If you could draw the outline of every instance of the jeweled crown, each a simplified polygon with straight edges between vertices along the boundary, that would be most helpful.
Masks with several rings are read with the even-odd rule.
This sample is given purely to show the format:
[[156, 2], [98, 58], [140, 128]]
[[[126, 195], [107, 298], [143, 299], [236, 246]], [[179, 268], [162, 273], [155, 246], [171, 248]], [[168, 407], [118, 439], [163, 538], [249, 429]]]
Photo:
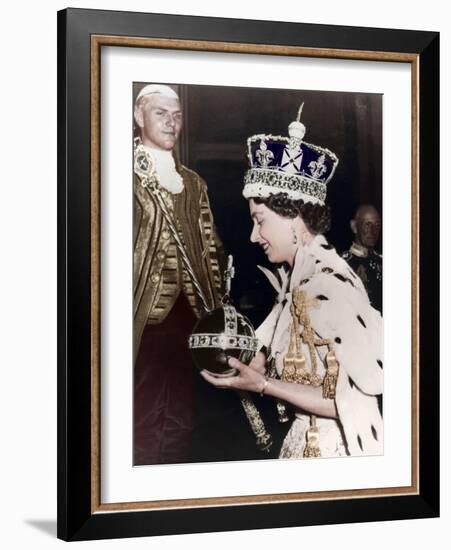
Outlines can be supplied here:
[[327, 192], [327, 186], [332, 178], [338, 163], [338, 158], [334, 153], [326, 149], [303, 141], [305, 133], [305, 126], [300, 122], [300, 118], [304, 103], [299, 108], [297, 119], [290, 124], [288, 130], [288, 137], [265, 134], [256, 134], [247, 139], [249, 168], [245, 175], [244, 182], [243, 196], [248, 199], [254, 197], [266, 198], [273, 194], [286, 193], [291, 199], [324, 205]]

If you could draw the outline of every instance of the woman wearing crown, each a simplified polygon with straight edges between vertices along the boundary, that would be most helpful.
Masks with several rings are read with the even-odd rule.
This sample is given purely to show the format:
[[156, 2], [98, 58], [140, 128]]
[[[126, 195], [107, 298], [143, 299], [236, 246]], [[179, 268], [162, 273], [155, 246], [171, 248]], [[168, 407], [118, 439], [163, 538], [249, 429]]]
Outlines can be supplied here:
[[270, 314], [257, 331], [257, 336], [268, 353], [259, 352], [248, 366], [231, 357], [228, 364], [238, 370], [237, 377], [218, 378], [203, 370], [203, 377], [217, 387], [245, 390], [275, 397], [281, 420], [285, 419], [285, 407], [287, 403], [294, 407], [296, 416], [282, 446], [280, 458], [374, 455], [383, 453], [383, 423], [376, 396], [383, 392], [382, 356], [383, 334], [382, 319], [378, 311], [372, 308], [360, 279], [323, 236], [330, 226], [330, 214], [325, 202], [327, 188], [339, 161], [332, 152], [303, 141], [306, 127], [299, 121], [302, 105], [297, 120], [290, 124], [288, 137], [261, 134], [248, 138], [248, 156], [250, 167], [246, 174], [243, 195], [248, 200], [253, 226], [250, 240], [263, 248], [270, 262], [287, 266], [278, 268], [278, 278], [268, 270], [264, 270], [277, 292], [277, 302]]

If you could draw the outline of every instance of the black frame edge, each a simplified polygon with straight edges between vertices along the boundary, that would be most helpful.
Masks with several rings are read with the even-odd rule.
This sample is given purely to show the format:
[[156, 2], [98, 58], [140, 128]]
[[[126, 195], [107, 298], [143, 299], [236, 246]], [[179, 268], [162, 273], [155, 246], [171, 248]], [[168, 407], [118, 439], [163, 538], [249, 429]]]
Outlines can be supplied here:
[[67, 432], [65, 420], [67, 411], [66, 392], [66, 330], [66, 302], [65, 298], [66, 276], [66, 193], [65, 184], [66, 162], [65, 158], [66, 146], [66, 87], [65, 70], [66, 48], [66, 14], [64, 10], [57, 13], [57, 163], [57, 178], [58, 182], [57, 193], [57, 252], [58, 258], [57, 291], [58, 295], [57, 306], [57, 337], [58, 345], [57, 356], [58, 360], [57, 401], [57, 435], [58, 439], [57, 484], [57, 537], [67, 541], [67, 520], [68, 500], [66, 477], [67, 465]]
[[[78, 8], [67, 8], [67, 12], [73, 24], [85, 29], [89, 28], [91, 34], [111, 34], [121, 36], [168, 38], [207, 41], [220, 41], [238, 43], [293, 45], [300, 41], [308, 48], [352, 49], [387, 52], [394, 51], [402, 53], [418, 53], [426, 48], [436, 33], [431, 31], [425, 31], [353, 26], [271, 21], [265, 20], [235, 19], [187, 15], [178, 15]], [[260, 35], [266, 35], [263, 41]]]
[[421, 469], [420, 484], [420, 493], [434, 512], [435, 516], [439, 516], [440, 500], [439, 470], [440, 466], [440, 424], [439, 419], [440, 401], [439, 382], [440, 378], [439, 335], [439, 313], [440, 309], [439, 290], [439, 265], [440, 237], [439, 232], [440, 214], [439, 210], [440, 188], [439, 164], [440, 160], [440, 121], [439, 110], [440, 92], [439, 81], [440, 59], [440, 37], [437, 32], [420, 56], [420, 137], [419, 141], [420, 159], [420, 210], [429, 213], [428, 217], [420, 214], [420, 285], [420, 365], [424, 365], [420, 382], [420, 465]]
[[91, 517], [91, 405], [90, 386], [91, 380], [90, 357], [91, 352], [90, 299], [91, 254], [90, 197], [90, 46], [88, 29], [82, 25], [72, 9], [58, 12], [58, 126], [58, 348], [58, 508], [57, 531], [58, 537], [64, 540], [73, 540], [76, 533]]

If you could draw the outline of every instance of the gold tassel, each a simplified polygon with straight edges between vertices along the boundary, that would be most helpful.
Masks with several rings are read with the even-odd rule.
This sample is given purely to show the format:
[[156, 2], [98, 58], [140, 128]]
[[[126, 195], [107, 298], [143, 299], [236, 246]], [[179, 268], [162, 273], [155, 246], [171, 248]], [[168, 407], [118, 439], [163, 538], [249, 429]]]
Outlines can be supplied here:
[[294, 358], [295, 378], [295, 382], [302, 384], [310, 384], [310, 376], [307, 370], [306, 365], [306, 361], [304, 356], [297, 353]]
[[283, 358], [283, 370], [281, 379], [286, 382], [306, 384], [310, 384], [310, 376], [306, 368], [306, 364], [305, 357], [299, 354], [288, 351]]
[[[331, 339], [318, 338], [312, 326], [308, 310], [312, 307], [319, 307], [320, 303], [318, 299], [309, 297], [305, 292], [295, 287], [292, 297], [291, 311], [292, 321], [290, 329], [290, 339], [289, 348], [283, 359], [283, 369], [281, 379], [286, 382], [291, 382], [305, 384], [310, 384], [316, 387], [323, 385], [323, 398], [334, 399], [336, 394], [336, 387], [338, 378], [339, 364], [336, 358]], [[316, 425], [316, 416], [311, 414], [311, 424], [306, 433], [306, 442], [303, 454], [305, 458], [322, 457], [319, 445], [319, 431]], [[326, 373], [323, 380], [317, 371], [317, 364], [316, 347], [328, 345], [328, 352], [325, 357]], [[303, 344], [307, 345], [309, 352], [311, 367], [311, 373], [307, 370], [306, 361], [303, 352]], [[279, 420], [285, 412], [278, 404]]]
[[336, 386], [338, 377], [339, 365], [335, 355], [335, 352], [332, 350], [327, 353], [326, 357], [327, 371], [323, 381], [323, 397], [326, 399], [334, 399], [336, 395]]
[[304, 458], [316, 458], [321, 457], [321, 452], [319, 446], [319, 433], [318, 429], [316, 425], [316, 418], [313, 414], [311, 417], [311, 427], [307, 430], [306, 435], [306, 443], [303, 454]]
[[295, 362], [294, 364], [295, 354], [289, 350], [285, 355], [283, 359], [283, 363], [282, 380], [286, 382], [295, 382]]
[[292, 306], [291, 310], [292, 314], [292, 321], [290, 329], [290, 341], [289, 348], [283, 359], [283, 363], [282, 380], [286, 382], [291, 382], [305, 384], [310, 384], [310, 376], [306, 366], [306, 361], [302, 351], [302, 346], [299, 335], [299, 324], [296, 316], [294, 307]]

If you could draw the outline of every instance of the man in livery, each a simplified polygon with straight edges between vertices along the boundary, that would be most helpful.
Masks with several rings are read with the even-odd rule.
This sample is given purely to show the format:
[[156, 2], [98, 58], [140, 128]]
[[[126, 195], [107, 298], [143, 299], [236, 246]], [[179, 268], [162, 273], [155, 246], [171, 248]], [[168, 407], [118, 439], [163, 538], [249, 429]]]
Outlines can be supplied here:
[[354, 240], [349, 250], [345, 252], [342, 256], [359, 276], [363, 283], [367, 292], [372, 306], [382, 313], [383, 304], [382, 301], [382, 256], [374, 250], [378, 242], [381, 228], [381, 219], [379, 213], [375, 207], [371, 205], [361, 205], [356, 211], [354, 216], [350, 223], [350, 227], [354, 235]]
[[188, 351], [187, 339], [196, 321], [204, 312], [217, 307], [221, 294], [221, 277], [222, 247], [216, 235], [205, 183], [197, 173], [182, 165], [173, 153], [182, 125], [182, 109], [176, 92], [171, 87], [151, 84], [144, 87], [138, 94], [135, 104], [134, 117], [139, 134], [134, 143], [134, 246], [133, 270], [134, 292], [134, 465], [184, 462], [190, 458], [190, 439], [193, 428], [193, 373]]

